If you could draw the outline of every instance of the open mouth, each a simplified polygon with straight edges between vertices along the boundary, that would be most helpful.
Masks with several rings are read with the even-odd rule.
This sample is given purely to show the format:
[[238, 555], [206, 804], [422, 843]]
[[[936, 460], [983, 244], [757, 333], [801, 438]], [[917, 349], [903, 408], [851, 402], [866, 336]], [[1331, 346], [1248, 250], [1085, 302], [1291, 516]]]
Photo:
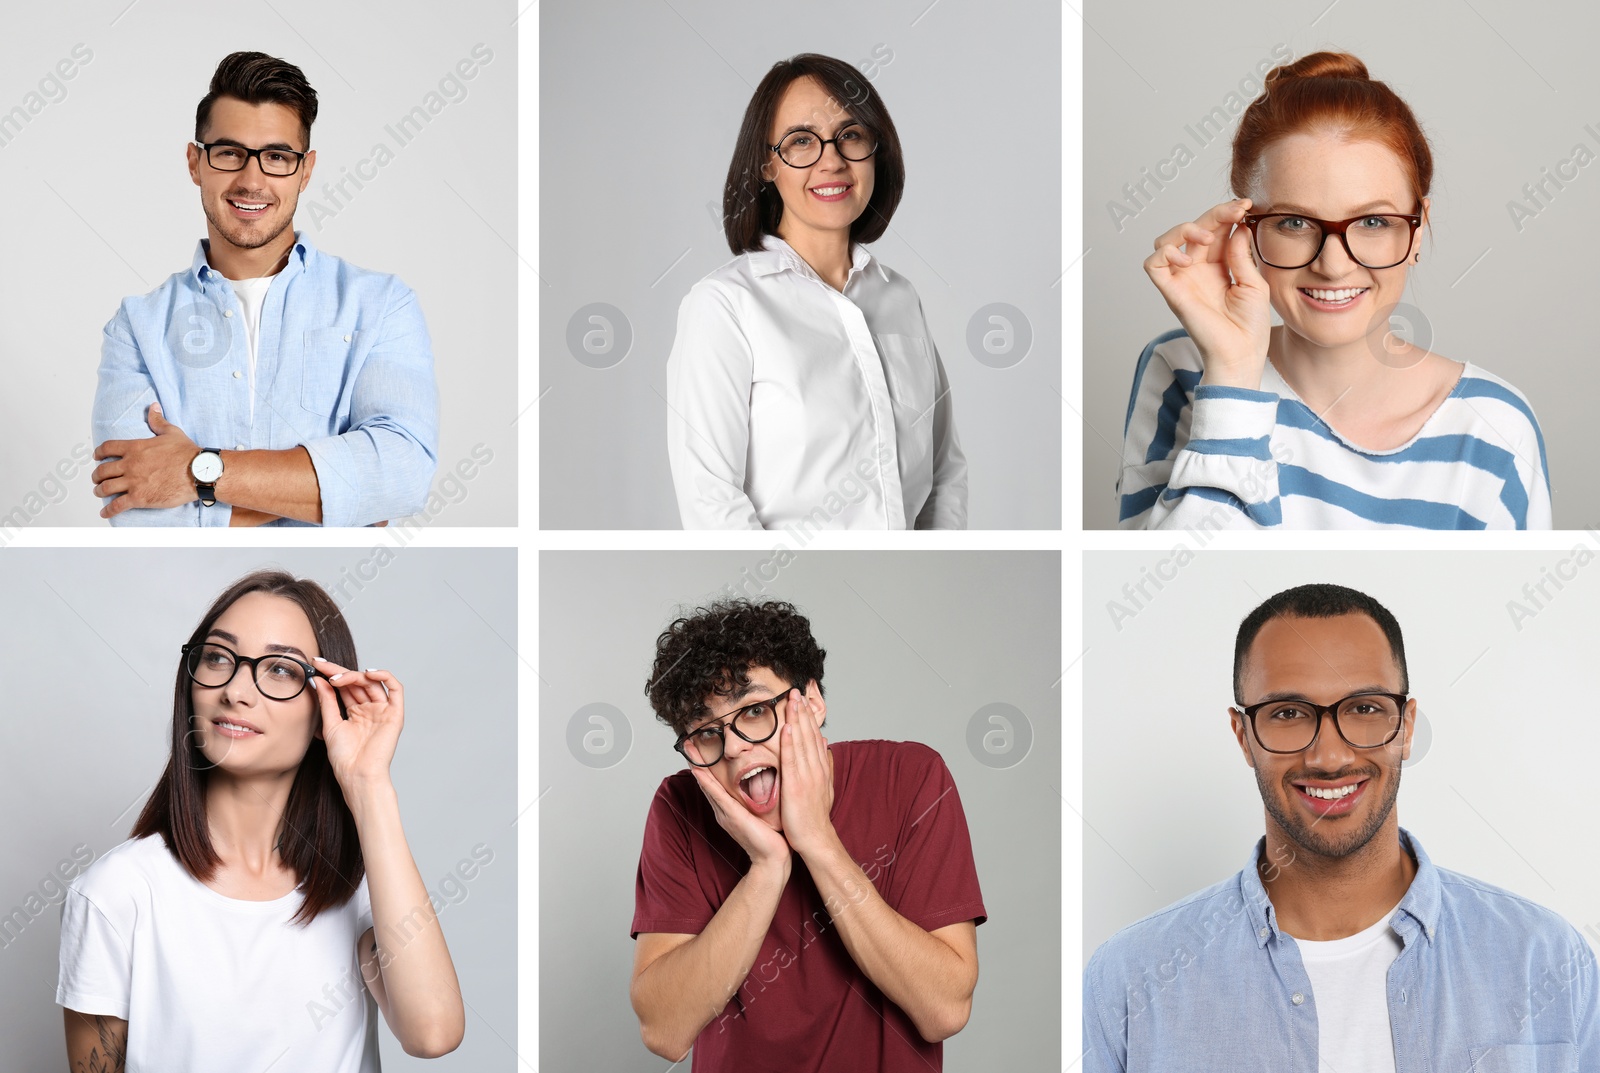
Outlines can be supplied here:
[[848, 196], [853, 184], [843, 183], [827, 185], [810, 188], [809, 192], [819, 200], [832, 202], [841, 200]]
[[1363, 795], [1368, 779], [1363, 778], [1334, 784], [1320, 783], [1294, 783], [1297, 795], [1306, 807], [1319, 816], [1333, 816], [1351, 812]]
[[226, 199], [236, 216], [245, 219], [255, 219], [264, 215], [271, 207], [270, 203], [242, 201], [231, 199]]
[[1297, 289], [1312, 308], [1327, 311], [1335, 311], [1347, 309], [1357, 304], [1370, 289], [1366, 287], [1333, 289], [1321, 288], [1302, 288]]
[[749, 770], [741, 776], [738, 783], [740, 792], [748, 808], [757, 815], [769, 812], [778, 804], [778, 771], [776, 767], [763, 765]]
[[256, 728], [248, 724], [221, 719], [215, 719], [213, 724], [221, 735], [231, 738], [243, 738], [253, 736], [258, 736], [262, 733]]

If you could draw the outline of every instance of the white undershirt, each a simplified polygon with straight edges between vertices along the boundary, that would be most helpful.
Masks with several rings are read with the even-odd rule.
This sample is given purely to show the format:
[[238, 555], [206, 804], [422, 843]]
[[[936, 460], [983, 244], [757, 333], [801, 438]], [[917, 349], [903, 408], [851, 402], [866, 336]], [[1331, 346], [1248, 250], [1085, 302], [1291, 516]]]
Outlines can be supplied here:
[[250, 423], [253, 427], [256, 371], [261, 312], [267, 293], [275, 275], [230, 281], [241, 306], [248, 343], [249, 365]]
[[1404, 946], [1390, 925], [1393, 909], [1370, 927], [1348, 937], [1326, 942], [1295, 938], [1309, 980], [1316, 1009], [1321, 1073], [1393, 1073], [1395, 1066], [1392, 1031], [1387, 1001], [1386, 973]]

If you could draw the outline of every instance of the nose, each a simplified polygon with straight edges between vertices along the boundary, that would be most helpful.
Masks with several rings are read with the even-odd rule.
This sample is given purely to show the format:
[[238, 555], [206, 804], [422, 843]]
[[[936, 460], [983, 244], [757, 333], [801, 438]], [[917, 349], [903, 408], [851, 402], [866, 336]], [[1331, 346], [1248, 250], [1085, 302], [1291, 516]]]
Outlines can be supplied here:
[[251, 666], [241, 663], [236, 666], [232, 679], [221, 689], [225, 699], [231, 704], [255, 704], [262, 698], [255, 681]]
[[1335, 724], [1333, 712], [1325, 712], [1320, 716], [1319, 731], [1314, 742], [1302, 754], [1306, 766], [1327, 772], [1336, 772], [1356, 761], [1356, 751], [1344, 740]]
[[1344, 274], [1354, 267], [1361, 267], [1350, 255], [1346, 245], [1346, 238], [1342, 235], [1329, 234], [1324, 237], [1323, 244], [1318, 256], [1311, 267], [1320, 274], [1331, 277], [1336, 277]]
[[752, 746], [732, 730], [731, 727], [724, 727], [723, 732], [723, 741], [724, 759], [737, 759]]

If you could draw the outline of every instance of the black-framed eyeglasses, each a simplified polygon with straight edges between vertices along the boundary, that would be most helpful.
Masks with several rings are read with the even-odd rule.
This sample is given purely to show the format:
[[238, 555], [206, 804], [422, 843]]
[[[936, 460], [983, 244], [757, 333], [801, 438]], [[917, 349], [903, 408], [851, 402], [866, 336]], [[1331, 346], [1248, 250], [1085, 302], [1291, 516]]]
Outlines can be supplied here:
[[261, 171], [267, 175], [277, 177], [289, 176], [296, 173], [307, 153], [278, 148], [253, 149], [229, 143], [207, 143], [194, 142], [205, 154], [208, 162], [213, 169], [225, 172], [235, 172], [243, 170], [251, 157], [256, 158]]
[[1291, 213], [1252, 214], [1245, 215], [1244, 222], [1251, 230], [1257, 254], [1264, 263], [1275, 268], [1295, 269], [1307, 266], [1320, 257], [1328, 236], [1337, 235], [1351, 260], [1368, 269], [1391, 268], [1403, 263], [1411, 252], [1415, 233], [1421, 222], [1421, 214], [1367, 214], [1340, 221], [1328, 221]]
[[795, 687], [789, 686], [774, 697], [763, 699], [737, 709], [721, 720], [704, 724], [680, 736], [673, 747], [693, 766], [710, 767], [724, 759], [725, 728], [731, 730], [747, 743], [756, 744], [769, 740], [776, 733], [778, 726], [777, 705]]
[[257, 689], [265, 697], [276, 700], [292, 700], [305, 690], [311, 679], [321, 673], [308, 663], [285, 654], [274, 653], [257, 657], [245, 657], [220, 644], [207, 642], [182, 645], [185, 670], [192, 681], [203, 688], [220, 688], [232, 681], [240, 665], [249, 665]]
[[880, 145], [876, 134], [860, 124], [850, 124], [837, 131], [833, 139], [820, 139], [816, 133], [808, 130], [791, 131], [778, 144], [769, 146], [785, 164], [797, 168], [811, 167], [820, 160], [827, 145], [832, 144], [845, 160], [860, 161], [871, 157]]
[[1353, 694], [1330, 705], [1319, 705], [1303, 699], [1281, 699], [1262, 702], [1237, 709], [1247, 718], [1257, 741], [1265, 751], [1276, 753], [1297, 753], [1311, 747], [1319, 737], [1323, 716], [1331, 716], [1337, 733], [1351, 748], [1368, 749], [1388, 745], [1399, 733], [1403, 726], [1408, 695], [1379, 692]]

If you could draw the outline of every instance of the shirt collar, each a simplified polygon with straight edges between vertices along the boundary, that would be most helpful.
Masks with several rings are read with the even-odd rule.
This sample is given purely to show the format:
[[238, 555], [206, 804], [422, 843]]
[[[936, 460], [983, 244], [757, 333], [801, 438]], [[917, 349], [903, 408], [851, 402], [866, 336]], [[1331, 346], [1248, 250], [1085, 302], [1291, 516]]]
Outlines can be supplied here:
[[[748, 253], [752, 272], [759, 277], [787, 270], [792, 270], [814, 278], [820, 278], [807, 262], [784, 240], [775, 235], [766, 234], [762, 236], [762, 249]], [[889, 281], [887, 271], [861, 243], [854, 243], [852, 249], [852, 264], [850, 276], [865, 269], [871, 263], [885, 283]]]
[[[1430, 942], [1435, 941], [1441, 910], [1442, 885], [1438, 871], [1415, 837], [1403, 827], [1399, 831], [1402, 845], [1409, 849], [1417, 864], [1417, 873], [1391, 920], [1392, 926], [1409, 940], [1408, 932], [1419, 929]], [[1241, 892], [1258, 947], [1264, 946], [1269, 940], [1281, 937], [1273, 907], [1261, 879], [1259, 864], [1265, 851], [1265, 837], [1256, 843], [1239, 878]]]
[[[229, 282], [221, 273], [210, 267], [208, 259], [209, 239], [202, 238], [197, 242], [196, 251], [191, 266], [190, 275], [200, 286], [203, 292], [208, 283], [224, 284]], [[316, 250], [311, 240], [304, 232], [295, 231], [295, 240], [288, 262], [280, 274], [290, 275], [306, 269]]]

